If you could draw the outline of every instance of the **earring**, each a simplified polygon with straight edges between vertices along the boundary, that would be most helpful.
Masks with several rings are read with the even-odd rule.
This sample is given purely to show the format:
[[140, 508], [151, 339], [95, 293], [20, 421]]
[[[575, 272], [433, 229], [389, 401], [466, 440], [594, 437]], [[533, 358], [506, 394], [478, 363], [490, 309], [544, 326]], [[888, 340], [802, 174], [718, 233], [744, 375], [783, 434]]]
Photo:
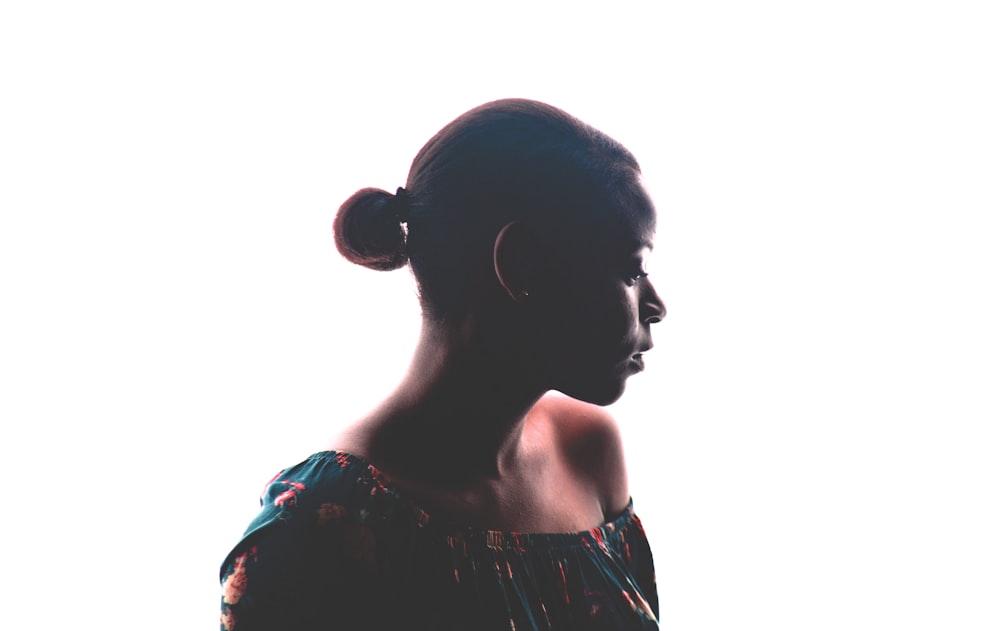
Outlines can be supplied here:
[[517, 293], [517, 297], [520, 299], [524, 299], [528, 298], [529, 294], [530, 293], [526, 290], [521, 289]]

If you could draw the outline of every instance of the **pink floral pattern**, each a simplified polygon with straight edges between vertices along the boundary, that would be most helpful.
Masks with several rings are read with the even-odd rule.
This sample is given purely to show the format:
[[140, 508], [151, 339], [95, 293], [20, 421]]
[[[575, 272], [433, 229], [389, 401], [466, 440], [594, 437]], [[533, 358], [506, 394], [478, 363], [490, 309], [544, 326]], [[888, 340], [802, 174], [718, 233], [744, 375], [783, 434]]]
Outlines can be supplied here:
[[274, 477], [261, 499], [262, 511], [222, 565], [221, 631], [337, 629], [433, 629], [442, 631], [507, 629], [644, 630], [657, 629], [657, 602], [652, 560], [641, 523], [630, 508], [610, 523], [582, 533], [543, 534], [482, 531], [437, 521], [399, 492], [383, 474], [362, 459], [343, 452], [322, 452]]

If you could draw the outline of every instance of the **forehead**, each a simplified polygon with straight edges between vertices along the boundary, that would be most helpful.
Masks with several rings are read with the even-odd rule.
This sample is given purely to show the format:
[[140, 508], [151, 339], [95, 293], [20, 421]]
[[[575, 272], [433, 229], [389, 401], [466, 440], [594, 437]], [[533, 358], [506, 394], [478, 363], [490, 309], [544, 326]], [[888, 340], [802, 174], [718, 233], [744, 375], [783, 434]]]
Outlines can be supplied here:
[[640, 177], [636, 175], [631, 181], [626, 183], [615, 196], [603, 227], [606, 231], [604, 235], [607, 245], [620, 252], [630, 253], [653, 249], [656, 224], [656, 213], [654, 205]]
[[655, 207], [637, 172], [632, 171], [618, 178], [614, 185], [589, 190], [586, 195], [563, 207], [567, 213], [553, 217], [555, 224], [543, 220], [535, 226], [541, 229], [543, 239], [558, 251], [592, 260], [633, 255], [642, 250], [652, 250], [656, 223]]

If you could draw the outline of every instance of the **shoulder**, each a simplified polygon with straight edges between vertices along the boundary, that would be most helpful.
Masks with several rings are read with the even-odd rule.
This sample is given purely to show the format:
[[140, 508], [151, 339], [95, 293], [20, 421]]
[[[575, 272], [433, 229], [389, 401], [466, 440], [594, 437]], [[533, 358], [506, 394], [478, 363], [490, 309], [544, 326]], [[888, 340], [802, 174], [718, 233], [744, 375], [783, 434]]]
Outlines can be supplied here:
[[358, 487], [357, 481], [367, 473], [367, 466], [363, 461], [343, 452], [328, 451], [315, 454], [303, 461], [278, 473], [267, 485], [261, 498], [262, 516], [275, 516], [281, 519], [287, 518], [290, 513], [300, 512], [304, 509], [325, 501], [357, 495], [363, 498], [365, 493], [350, 493]]
[[239, 543], [230, 553], [223, 564], [223, 570], [235, 560], [236, 556], [255, 545], [261, 538], [286, 539], [293, 543], [305, 541], [305, 534], [324, 522], [333, 508], [338, 515], [361, 511], [370, 501], [370, 492], [360, 484], [366, 476], [367, 470], [365, 463], [347, 454], [332, 451], [318, 453], [293, 466], [281, 470], [266, 484], [260, 499], [261, 510], [250, 523]]
[[572, 468], [575, 474], [592, 484], [600, 495], [605, 514], [610, 517], [618, 514], [627, 507], [629, 500], [627, 473], [621, 434], [617, 423], [611, 414], [601, 407], [566, 397], [549, 395], [538, 403], [552, 425], [555, 439], [568, 466]]
[[335, 616], [351, 627], [352, 616], [363, 616], [360, 606], [371, 573], [374, 532], [367, 524], [372, 501], [371, 486], [377, 483], [368, 473], [365, 461], [338, 452], [320, 452], [296, 465], [283, 470], [268, 483], [261, 498], [261, 512], [223, 562], [220, 575], [222, 586], [222, 627], [227, 630], [286, 629], [312, 629]]

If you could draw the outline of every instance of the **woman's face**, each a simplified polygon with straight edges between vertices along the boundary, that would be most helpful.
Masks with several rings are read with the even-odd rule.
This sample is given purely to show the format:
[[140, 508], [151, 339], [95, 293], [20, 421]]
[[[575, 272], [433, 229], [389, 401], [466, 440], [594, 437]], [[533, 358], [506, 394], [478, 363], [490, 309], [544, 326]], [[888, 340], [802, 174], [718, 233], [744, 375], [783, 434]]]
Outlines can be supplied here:
[[641, 184], [636, 183], [636, 190], [624, 207], [613, 209], [607, 223], [598, 233], [555, 249], [551, 257], [551, 272], [542, 290], [531, 298], [540, 311], [539, 346], [544, 356], [537, 358], [544, 367], [551, 387], [575, 398], [601, 405], [611, 404], [622, 395], [627, 378], [643, 369], [643, 354], [653, 346], [650, 326], [665, 317], [666, 309], [647, 275], [647, 260], [652, 250], [655, 227], [655, 212]]

